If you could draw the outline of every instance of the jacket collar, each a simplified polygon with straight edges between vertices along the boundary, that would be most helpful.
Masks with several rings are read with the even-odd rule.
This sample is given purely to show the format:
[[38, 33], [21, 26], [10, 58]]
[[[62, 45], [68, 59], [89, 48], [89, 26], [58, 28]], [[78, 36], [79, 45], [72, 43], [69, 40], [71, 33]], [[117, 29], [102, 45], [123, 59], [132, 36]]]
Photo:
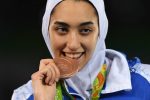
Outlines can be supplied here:
[[126, 57], [121, 53], [114, 50], [108, 49], [107, 48], [106, 55], [106, 62], [108, 66], [107, 71], [106, 82], [105, 87], [102, 91], [102, 94], [111, 93], [123, 90], [131, 90], [132, 88], [131, 83], [131, 79], [129, 67]]

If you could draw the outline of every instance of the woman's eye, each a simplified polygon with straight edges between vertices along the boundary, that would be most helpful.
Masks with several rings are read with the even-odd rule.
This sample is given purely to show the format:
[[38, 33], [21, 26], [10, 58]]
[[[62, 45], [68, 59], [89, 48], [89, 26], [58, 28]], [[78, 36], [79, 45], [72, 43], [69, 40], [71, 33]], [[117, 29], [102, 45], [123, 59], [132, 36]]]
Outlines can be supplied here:
[[81, 29], [80, 32], [82, 34], [87, 35], [93, 31], [90, 29]]
[[64, 34], [68, 32], [68, 29], [63, 27], [57, 27], [56, 30], [59, 34], [60, 33]]

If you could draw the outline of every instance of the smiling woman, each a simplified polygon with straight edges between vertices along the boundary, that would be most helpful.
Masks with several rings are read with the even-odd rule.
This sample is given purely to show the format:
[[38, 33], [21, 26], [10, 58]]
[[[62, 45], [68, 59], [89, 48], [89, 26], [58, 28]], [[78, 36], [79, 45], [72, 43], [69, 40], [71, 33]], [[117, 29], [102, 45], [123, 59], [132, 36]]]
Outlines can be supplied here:
[[[114, 50], [110, 49], [106, 49], [105, 44], [105, 39], [107, 32], [108, 27], [108, 23], [105, 11], [103, 0], [48, 0], [47, 3], [45, 13], [43, 17], [42, 29], [42, 33], [47, 46], [51, 54], [53, 59], [43, 59], [40, 61], [39, 70], [32, 74], [32, 81], [30, 81], [26, 84], [15, 90], [12, 97], [12, 100], [23, 100], [21, 99], [30, 100], [115, 100], [150, 100], [150, 83], [150, 65], [142, 64], [138, 57], [131, 60], [127, 60], [124, 54]], [[66, 77], [61, 77], [62, 73], [65, 74], [75, 68], [74, 74]], [[141, 92], [145, 92], [145, 95], [141, 94]]]
[[[73, 59], [77, 59], [80, 62], [79, 67], [80, 69], [87, 63], [91, 56], [95, 48], [98, 36], [98, 19], [95, 13], [95, 9], [90, 5], [86, 2], [76, 1], [77, 2], [70, 0], [72, 1], [64, 1], [55, 7], [57, 8], [53, 9], [55, 10], [51, 16], [50, 21], [49, 30], [50, 40], [52, 51], [55, 57], [68, 57]], [[77, 8], [75, 11], [74, 8]], [[65, 9], [62, 8], [66, 7], [65, 8]], [[64, 12], [62, 13], [59, 12]], [[58, 41], [55, 40], [60, 40]]]

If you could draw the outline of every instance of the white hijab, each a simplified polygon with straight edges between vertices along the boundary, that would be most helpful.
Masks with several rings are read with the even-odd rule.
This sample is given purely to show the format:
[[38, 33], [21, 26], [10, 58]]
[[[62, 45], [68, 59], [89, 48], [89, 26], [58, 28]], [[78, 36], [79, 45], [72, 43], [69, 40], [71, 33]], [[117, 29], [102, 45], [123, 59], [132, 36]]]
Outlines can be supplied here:
[[[89, 98], [89, 94], [87, 90], [91, 89], [92, 84], [95, 78], [100, 70], [103, 63], [104, 63], [105, 57], [105, 53], [106, 49], [105, 44], [105, 40], [108, 28], [108, 21], [106, 16], [104, 4], [103, 0], [89, 0], [94, 6], [96, 9], [98, 13], [99, 23], [99, 30], [100, 34], [98, 39], [97, 42], [95, 50], [91, 58], [87, 64], [85, 65], [83, 69], [79, 71], [76, 75], [66, 80], [66, 81], [69, 85], [70, 86], [78, 92], [83, 96], [87, 98]], [[48, 29], [49, 25], [50, 18], [51, 14], [51, 12], [58, 3], [62, 1], [63, 0], [48, 0], [47, 3], [45, 13], [43, 17], [42, 29], [42, 33], [47, 46], [53, 58], [54, 56], [51, 47], [51, 46]]]

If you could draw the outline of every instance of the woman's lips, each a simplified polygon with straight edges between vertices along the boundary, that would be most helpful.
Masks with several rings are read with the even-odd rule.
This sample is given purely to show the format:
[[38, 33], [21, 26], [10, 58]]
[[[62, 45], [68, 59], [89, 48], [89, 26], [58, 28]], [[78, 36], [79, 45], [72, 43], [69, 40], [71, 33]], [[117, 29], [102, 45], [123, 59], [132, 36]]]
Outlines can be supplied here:
[[64, 52], [64, 56], [67, 57], [74, 59], [79, 59], [83, 54], [83, 52], [74, 53], [68, 52]]

